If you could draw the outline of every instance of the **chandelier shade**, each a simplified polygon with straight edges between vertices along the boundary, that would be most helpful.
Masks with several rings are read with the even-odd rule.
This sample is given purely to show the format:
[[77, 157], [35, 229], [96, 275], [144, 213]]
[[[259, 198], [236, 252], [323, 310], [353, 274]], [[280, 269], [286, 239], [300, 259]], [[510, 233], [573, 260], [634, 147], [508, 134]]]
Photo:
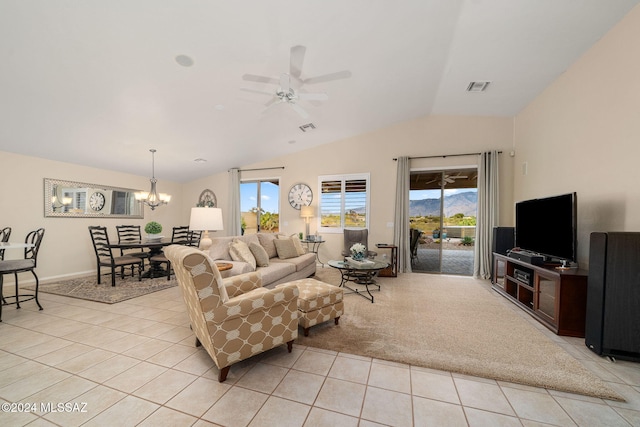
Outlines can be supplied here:
[[171, 196], [167, 194], [157, 192], [157, 181], [155, 177], [155, 166], [154, 162], [156, 149], [151, 149], [149, 150], [152, 154], [152, 178], [150, 179], [151, 187], [149, 192], [144, 192], [142, 191], [135, 193], [135, 199], [139, 201], [148, 206], [153, 210], [157, 207], [161, 205], [168, 204], [171, 198]]

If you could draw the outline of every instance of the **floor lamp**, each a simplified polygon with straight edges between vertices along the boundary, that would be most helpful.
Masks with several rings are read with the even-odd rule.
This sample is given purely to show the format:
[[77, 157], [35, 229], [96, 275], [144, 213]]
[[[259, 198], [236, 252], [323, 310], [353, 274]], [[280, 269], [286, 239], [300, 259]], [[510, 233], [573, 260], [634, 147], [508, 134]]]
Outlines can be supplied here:
[[222, 212], [220, 208], [200, 207], [192, 207], [191, 211], [189, 227], [190, 231], [204, 231], [204, 236], [201, 238], [199, 248], [205, 251], [213, 244], [208, 232], [213, 231], [223, 230], [223, 223]]
[[309, 228], [310, 220], [314, 215], [314, 208], [311, 206], [302, 206], [300, 212], [300, 216], [305, 219], [306, 233], [305, 239], [309, 240], [309, 235], [310, 233]]

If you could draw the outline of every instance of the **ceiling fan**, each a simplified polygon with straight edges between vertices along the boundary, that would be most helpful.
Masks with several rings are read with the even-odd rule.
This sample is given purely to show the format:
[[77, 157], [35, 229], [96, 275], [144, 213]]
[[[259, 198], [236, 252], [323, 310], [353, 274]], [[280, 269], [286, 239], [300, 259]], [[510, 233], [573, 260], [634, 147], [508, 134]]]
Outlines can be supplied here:
[[301, 87], [306, 84], [313, 84], [331, 81], [351, 77], [351, 72], [347, 70], [304, 79], [301, 77], [306, 47], [299, 45], [290, 48], [290, 64], [288, 73], [282, 73], [279, 78], [248, 74], [242, 76], [243, 80], [248, 81], [279, 85], [275, 92], [248, 88], [241, 88], [243, 91], [272, 96], [271, 100], [265, 104], [267, 108], [280, 103], [286, 103], [292, 107], [301, 117], [308, 118], [309, 114], [297, 103], [299, 100], [316, 101], [324, 101], [328, 99], [327, 93], [312, 93], [301, 91]]
[[426, 185], [437, 182], [439, 186], [450, 184], [455, 182], [456, 179], [464, 179], [468, 178], [468, 176], [456, 175], [450, 175], [445, 174], [444, 173], [442, 181], [439, 177], [430, 181], [426, 182]]

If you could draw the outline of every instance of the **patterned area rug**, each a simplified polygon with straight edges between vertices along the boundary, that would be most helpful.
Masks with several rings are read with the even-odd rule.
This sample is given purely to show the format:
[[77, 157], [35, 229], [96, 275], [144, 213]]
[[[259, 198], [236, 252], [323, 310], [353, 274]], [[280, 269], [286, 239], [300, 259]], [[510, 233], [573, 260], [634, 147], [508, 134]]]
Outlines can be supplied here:
[[[95, 276], [91, 276], [46, 284], [40, 284], [39, 288], [39, 292], [59, 295], [105, 303], [112, 304], [127, 300], [172, 287], [177, 286], [177, 281], [173, 278], [167, 281], [166, 277], [151, 279], [143, 279], [139, 282], [137, 278], [126, 277], [125, 279], [118, 277], [116, 281], [116, 286], [112, 288], [110, 276], [103, 278], [101, 285], [97, 285]], [[24, 287], [33, 290], [34, 285]]]

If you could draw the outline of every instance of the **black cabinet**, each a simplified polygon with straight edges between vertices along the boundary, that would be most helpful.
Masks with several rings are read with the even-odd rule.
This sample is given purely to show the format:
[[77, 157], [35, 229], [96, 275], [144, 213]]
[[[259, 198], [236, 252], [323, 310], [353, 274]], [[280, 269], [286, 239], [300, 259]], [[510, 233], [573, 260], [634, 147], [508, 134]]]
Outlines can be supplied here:
[[596, 232], [590, 235], [589, 267], [585, 345], [596, 353], [624, 359], [640, 361], [640, 233], [632, 232]]

